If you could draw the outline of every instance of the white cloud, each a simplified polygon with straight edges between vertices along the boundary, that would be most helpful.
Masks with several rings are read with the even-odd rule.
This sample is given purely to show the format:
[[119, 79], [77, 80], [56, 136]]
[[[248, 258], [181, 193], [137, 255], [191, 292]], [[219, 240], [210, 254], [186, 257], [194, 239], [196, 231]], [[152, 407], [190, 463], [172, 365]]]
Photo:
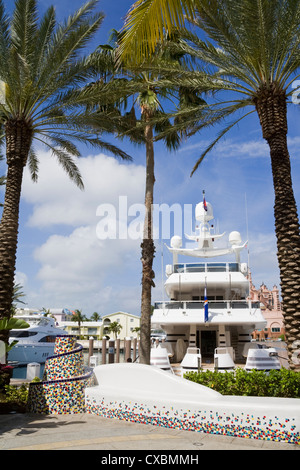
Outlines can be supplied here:
[[250, 253], [250, 265], [253, 283], [258, 287], [263, 282], [271, 289], [275, 283], [279, 288], [279, 270], [277, 256], [276, 238], [275, 233], [252, 232], [250, 235], [249, 249]]
[[145, 172], [144, 167], [126, 163], [121, 163], [117, 160], [102, 154], [78, 159], [77, 163], [83, 179], [85, 188], [82, 192], [68, 177], [49, 152], [39, 152], [40, 162], [39, 179], [37, 184], [33, 184], [30, 178], [28, 168], [25, 169], [24, 181], [22, 191], [22, 195], [25, 200], [33, 205], [33, 212], [28, 221], [29, 225], [33, 227], [48, 227], [55, 224], [62, 224], [76, 226], [94, 221], [97, 205], [104, 203], [109, 203], [117, 205], [119, 195], [126, 195], [130, 204], [137, 202], [143, 202], [143, 197]]
[[[233, 139], [229, 138], [224, 138], [209, 152], [216, 157], [224, 157], [249, 159], [258, 158], [270, 158], [270, 149], [266, 141], [262, 138], [258, 139], [244, 140], [242, 141], [236, 138]], [[203, 139], [200, 140], [194, 144], [184, 146], [177, 152], [191, 152], [195, 151], [198, 153], [202, 151], [212, 143], [213, 137], [211, 140]], [[296, 136], [292, 137], [288, 136], [287, 140], [289, 151], [292, 157], [294, 157], [299, 154], [300, 137]]]
[[[114, 305], [114, 310], [122, 309], [122, 305], [117, 305], [121, 300], [119, 296], [122, 288], [128, 280], [127, 276], [132, 274], [132, 266], [138, 266], [139, 258], [139, 243], [129, 240], [97, 240], [95, 228], [91, 226], [78, 227], [68, 236], [53, 235], [40, 247], [35, 250], [35, 259], [42, 265], [37, 276], [43, 285], [42, 290], [52, 294], [53, 301], [62, 300], [69, 305], [73, 302], [79, 306], [75, 308], [107, 309]], [[91, 307], [97, 298], [98, 306]], [[132, 259], [131, 266], [128, 262], [129, 254]]]
[[28, 277], [25, 273], [17, 271], [15, 274], [15, 278], [14, 280], [15, 284], [20, 284], [22, 286], [22, 290], [26, 285], [28, 281]]
[[[52, 231], [44, 243], [36, 247], [33, 254], [35, 260], [39, 265], [35, 286], [32, 278], [28, 284], [28, 302], [35, 306], [84, 308], [84, 313], [90, 314], [95, 310], [102, 314], [133, 307], [137, 313], [139, 309], [140, 270], [140, 240], [122, 239], [117, 238], [102, 240], [97, 236], [97, 225], [100, 219], [97, 215], [97, 207], [102, 203], [116, 208], [117, 225], [123, 227], [126, 219], [126, 206], [119, 215], [120, 194], [129, 206], [135, 203], [143, 204], [144, 194], [145, 171], [144, 167], [121, 162], [101, 154], [80, 159], [78, 165], [82, 175], [85, 187], [83, 192], [76, 188], [49, 154], [41, 151], [39, 180], [36, 185], [31, 182], [28, 171], [25, 172], [22, 196], [26, 202], [32, 204], [33, 209], [28, 219], [29, 232], [33, 229], [33, 237], [37, 228]], [[129, 301], [125, 294], [129, 284], [136, 295]]]

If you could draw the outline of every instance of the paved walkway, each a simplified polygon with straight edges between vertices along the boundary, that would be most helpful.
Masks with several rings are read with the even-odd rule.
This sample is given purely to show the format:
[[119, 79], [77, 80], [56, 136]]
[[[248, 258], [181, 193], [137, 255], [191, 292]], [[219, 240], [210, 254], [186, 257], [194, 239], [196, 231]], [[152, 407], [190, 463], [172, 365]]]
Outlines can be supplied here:
[[[141, 424], [133, 423], [86, 414], [64, 415], [52, 415], [20, 414], [14, 414], [0, 415], [0, 450], [103, 450], [110, 451], [109, 455], [113, 457], [115, 451], [142, 450], [143, 454], [133, 453], [129, 455], [141, 455], [142, 457], [136, 460], [136, 464], [144, 461], [148, 464], [160, 463], [150, 460], [154, 458], [152, 453], [147, 454], [147, 451], [172, 451], [179, 455], [181, 451], [185, 451], [184, 455], [197, 455], [200, 450], [300, 450], [300, 446], [291, 444], [214, 435], [188, 431], [182, 431]], [[129, 460], [126, 464], [131, 467]], [[118, 456], [123, 455], [118, 452]]]

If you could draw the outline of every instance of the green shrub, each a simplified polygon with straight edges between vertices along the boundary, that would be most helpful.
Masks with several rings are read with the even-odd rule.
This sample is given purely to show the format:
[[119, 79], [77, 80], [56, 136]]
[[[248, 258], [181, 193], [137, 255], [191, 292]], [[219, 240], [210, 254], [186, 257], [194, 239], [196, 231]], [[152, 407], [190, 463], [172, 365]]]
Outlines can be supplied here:
[[5, 386], [5, 398], [6, 402], [13, 402], [21, 404], [25, 404], [27, 403], [28, 393], [28, 387], [24, 384], [23, 383], [20, 387], [9, 385]]
[[185, 378], [192, 381], [213, 389], [224, 395], [259, 396], [300, 398], [300, 373], [288, 369], [272, 370], [268, 373], [261, 371], [253, 370], [249, 372], [243, 369], [239, 368], [231, 372], [217, 372], [208, 370], [200, 373], [193, 372], [189, 372], [184, 375]]

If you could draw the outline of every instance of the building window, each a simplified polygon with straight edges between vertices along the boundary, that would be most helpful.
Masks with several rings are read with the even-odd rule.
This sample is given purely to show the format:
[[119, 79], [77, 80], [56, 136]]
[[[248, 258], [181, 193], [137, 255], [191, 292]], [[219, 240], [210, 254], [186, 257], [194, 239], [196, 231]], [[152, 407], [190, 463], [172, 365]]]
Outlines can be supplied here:
[[280, 332], [280, 328], [278, 327], [272, 327], [271, 330], [271, 332], [276, 333]]
[[91, 335], [96, 335], [97, 333], [97, 328], [88, 328], [88, 333], [86, 334]]

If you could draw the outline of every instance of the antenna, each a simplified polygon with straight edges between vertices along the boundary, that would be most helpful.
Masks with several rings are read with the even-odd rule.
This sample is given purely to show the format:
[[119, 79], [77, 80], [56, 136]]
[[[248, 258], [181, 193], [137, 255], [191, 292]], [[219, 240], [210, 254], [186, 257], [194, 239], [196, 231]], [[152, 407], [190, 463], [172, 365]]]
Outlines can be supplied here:
[[161, 275], [162, 277], [161, 282], [162, 292], [162, 296], [163, 306], [164, 304], [164, 245], [162, 239], [161, 241]]
[[247, 240], [247, 244], [248, 268], [248, 272], [249, 290], [249, 298], [251, 294], [250, 293], [251, 287], [249, 271], [250, 269], [250, 259], [249, 242], [249, 238], [248, 219], [248, 215], [247, 200], [247, 196], [245, 191], [245, 206], [246, 224], [246, 230]]

